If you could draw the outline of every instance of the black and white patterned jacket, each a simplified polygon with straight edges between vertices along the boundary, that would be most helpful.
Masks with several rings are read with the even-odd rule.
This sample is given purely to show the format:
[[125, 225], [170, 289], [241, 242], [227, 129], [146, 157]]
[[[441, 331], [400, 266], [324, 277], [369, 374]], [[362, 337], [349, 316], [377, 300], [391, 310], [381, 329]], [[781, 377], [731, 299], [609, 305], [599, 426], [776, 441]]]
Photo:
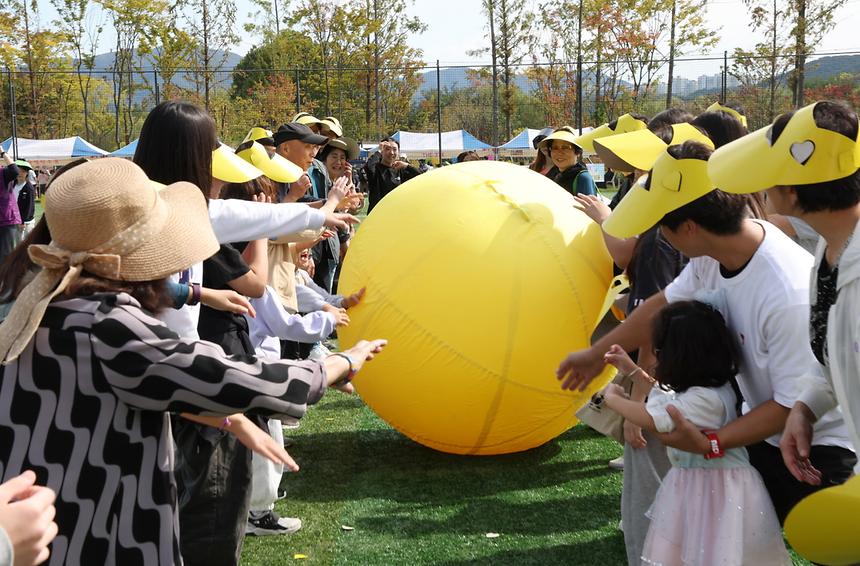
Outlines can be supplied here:
[[0, 380], [0, 481], [5, 481], [28, 469], [35, 470], [39, 483], [55, 489], [59, 533], [52, 546], [50, 565], [132, 565], [181, 564], [177, 534], [176, 488], [172, 472], [174, 449], [167, 412], [226, 414], [248, 411], [264, 415], [298, 418], [325, 393], [325, 371], [319, 362], [268, 361], [227, 357], [220, 347], [207, 342], [182, 339], [145, 311], [129, 296], [104, 294], [55, 302], [48, 308], [37, 333], [17, 361], [3, 368]]

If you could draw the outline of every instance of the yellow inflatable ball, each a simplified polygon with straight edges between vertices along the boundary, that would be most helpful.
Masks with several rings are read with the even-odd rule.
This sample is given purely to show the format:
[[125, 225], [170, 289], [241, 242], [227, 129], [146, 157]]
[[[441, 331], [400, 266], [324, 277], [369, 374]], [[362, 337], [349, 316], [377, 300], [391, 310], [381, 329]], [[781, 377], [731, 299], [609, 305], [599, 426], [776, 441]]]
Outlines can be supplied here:
[[575, 207], [573, 198], [549, 179], [524, 167], [492, 161], [474, 161], [436, 169], [412, 179], [385, 197], [361, 225], [345, 259], [338, 288], [350, 292], [366, 286], [364, 302], [350, 310], [351, 325], [338, 331], [342, 344], [350, 344], [362, 338], [388, 338], [388, 348], [357, 375], [354, 385], [367, 404], [394, 428], [425, 446], [448, 453], [482, 455], [512, 453], [540, 446], [576, 424], [574, 412], [611, 378], [609, 369], [582, 394], [562, 390], [554, 372], [566, 353], [587, 346], [612, 277], [612, 265], [598, 226]]
[[860, 512], [860, 476], [854, 476], [844, 484], [820, 490], [803, 499], [790, 512], [785, 523], [785, 534], [795, 551], [804, 557], [817, 563], [832, 565], [855, 565], [860, 563], [860, 523], [855, 522]]

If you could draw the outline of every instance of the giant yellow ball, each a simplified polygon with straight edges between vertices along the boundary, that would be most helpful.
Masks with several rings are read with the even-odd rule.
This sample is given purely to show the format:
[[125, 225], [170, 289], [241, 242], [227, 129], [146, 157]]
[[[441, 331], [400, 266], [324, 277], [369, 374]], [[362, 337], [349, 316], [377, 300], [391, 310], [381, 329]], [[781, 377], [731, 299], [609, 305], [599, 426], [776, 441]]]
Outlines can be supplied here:
[[576, 424], [575, 410], [610, 378], [607, 371], [583, 393], [563, 392], [553, 372], [566, 353], [587, 346], [612, 276], [612, 265], [598, 226], [574, 206], [572, 197], [548, 179], [524, 167], [489, 161], [477, 161], [436, 169], [407, 182], [384, 198], [360, 227], [346, 257], [338, 288], [349, 292], [367, 286], [365, 301], [350, 311], [351, 324], [339, 331], [342, 343], [349, 344], [361, 338], [388, 338], [390, 346], [356, 376], [355, 386], [366, 403], [394, 428], [425, 446], [449, 453], [490, 455], [517, 452], [543, 444]]

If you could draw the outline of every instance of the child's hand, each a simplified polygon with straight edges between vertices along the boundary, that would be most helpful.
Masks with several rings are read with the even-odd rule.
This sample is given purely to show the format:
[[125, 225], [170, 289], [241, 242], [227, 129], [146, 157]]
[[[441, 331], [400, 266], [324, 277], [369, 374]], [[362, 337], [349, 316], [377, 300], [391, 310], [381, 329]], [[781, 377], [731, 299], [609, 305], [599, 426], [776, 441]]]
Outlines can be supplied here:
[[350, 319], [347, 314], [345, 309], [336, 307], [329, 304], [325, 304], [322, 308], [323, 311], [334, 315], [335, 319], [336, 326], [348, 326]]
[[613, 344], [604, 355], [604, 362], [613, 365], [621, 374], [628, 374], [636, 369], [637, 366], [625, 351], [618, 344]]
[[353, 294], [345, 297], [342, 302], [342, 306], [346, 309], [352, 308], [361, 302], [366, 292], [366, 287], [362, 287], [360, 290]]

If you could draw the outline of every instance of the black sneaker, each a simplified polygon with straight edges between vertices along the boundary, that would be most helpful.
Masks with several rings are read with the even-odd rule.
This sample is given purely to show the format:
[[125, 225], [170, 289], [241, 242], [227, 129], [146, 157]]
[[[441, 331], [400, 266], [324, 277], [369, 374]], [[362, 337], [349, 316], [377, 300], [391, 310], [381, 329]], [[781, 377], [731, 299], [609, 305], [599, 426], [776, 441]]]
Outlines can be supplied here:
[[273, 511], [268, 511], [261, 516], [256, 518], [249, 515], [248, 522], [246, 528], [246, 536], [253, 536], [284, 535], [296, 532], [301, 529], [302, 523], [300, 519], [296, 518], [280, 517]]

